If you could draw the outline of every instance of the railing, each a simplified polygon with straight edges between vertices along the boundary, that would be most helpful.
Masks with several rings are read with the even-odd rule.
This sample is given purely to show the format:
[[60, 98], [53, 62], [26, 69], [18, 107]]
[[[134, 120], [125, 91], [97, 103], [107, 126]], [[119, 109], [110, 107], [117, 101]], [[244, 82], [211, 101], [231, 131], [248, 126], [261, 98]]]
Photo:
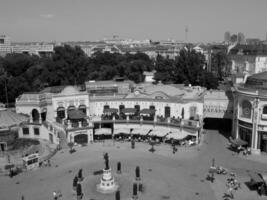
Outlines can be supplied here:
[[198, 129], [200, 128], [199, 121], [189, 120], [182, 120], [179, 122], [173, 123], [175, 122], [164, 122], [156, 121], [138, 120], [123, 120], [119, 119], [121, 120], [102, 120], [92, 122], [94, 123], [107, 123], [124, 124], [143, 124], [159, 126], [173, 127], [178, 128], [182, 128], [182, 127], [194, 129]]

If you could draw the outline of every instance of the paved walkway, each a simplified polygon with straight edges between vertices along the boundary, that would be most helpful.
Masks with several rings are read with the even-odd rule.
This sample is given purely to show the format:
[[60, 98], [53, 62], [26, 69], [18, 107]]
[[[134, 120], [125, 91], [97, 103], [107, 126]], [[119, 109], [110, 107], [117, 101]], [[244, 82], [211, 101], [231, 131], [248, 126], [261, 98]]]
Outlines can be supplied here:
[[223, 195], [227, 192], [226, 185], [226, 176], [222, 175], [216, 175], [214, 184], [205, 180], [213, 158], [215, 158], [215, 164], [220, 165], [237, 174], [237, 180], [241, 182], [241, 190], [234, 193], [236, 200], [250, 200], [265, 199], [258, 196], [255, 191], [250, 192], [244, 182], [249, 181], [248, 170], [267, 173], [266, 163], [256, 162], [245, 157], [237, 155], [227, 149], [228, 140], [216, 131], [206, 131], [202, 145], [190, 148], [180, 147], [177, 153], [173, 155], [170, 145], [163, 144], [155, 147], [156, 151], [152, 153], [148, 151], [149, 145], [141, 143], [136, 143], [136, 148], [132, 150], [129, 142], [121, 143], [117, 142], [113, 145], [113, 141], [107, 141], [103, 144], [99, 143], [90, 144], [86, 147], [75, 147], [77, 152], [70, 155], [67, 148], [59, 152], [51, 159], [52, 167], [42, 168], [35, 171], [20, 174], [12, 179], [5, 177], [0, 178], [0, 188], [1, 200], [20, 199], [22, 193], [27, 200], [37, 200], [52, 199], [52, 191], [59, 190], [63, 193], [64, 200], [71, 200], [75, 198], [71, 189], [72, 180], [80, 168], [84, 170], [84, 175], [89, 182], [84, 183], [83, 187], [87, 196], [83, 199], [89, 199], [106, 200], [115, 199], [105, 196], [99, 198], [95, 192], [95, 184], [99, 182], [101, 176], [91, 176], [94, 171], [104, 166], [103, 155], [104, 152], [109, 152], [111, 162], [110, 164], [115, 172], [117, 161], [121, 161], [123, 172], [127, 175], [120, 179], [124, 188], [121, 199], [126, 200], [131, 194], [134, 169], [137, 165], [141, 166], [141, 173], [147, 190], [140, 199], [147, 200], [160, 200], [164, 199], [177, 200], [222, 200]]

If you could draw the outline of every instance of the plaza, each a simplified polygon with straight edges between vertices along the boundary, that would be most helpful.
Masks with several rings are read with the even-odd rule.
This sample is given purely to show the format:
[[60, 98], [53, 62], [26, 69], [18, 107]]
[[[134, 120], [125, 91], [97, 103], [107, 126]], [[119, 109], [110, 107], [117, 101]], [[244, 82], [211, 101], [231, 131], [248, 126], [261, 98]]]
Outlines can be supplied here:
[[[51, 160], [52, 166], [26, 172], [18, 175], [12, 178], [5, 176], [1, 176], [0, 181], [0, 186], [1, 199], [5, 200], [12, 199], [20, 199], [22, 195], [28, 200], [35, 200], [52, 199], [52, 195], [53, 191], [60, 191], [63, 195], [62, 199], [76, 199], [76, 194], [72, 189], [72, 180], [77, 173], [79, 169], [83, 169], [84, 179], [82, 183], [84, 199], [108, 200], [115, 199], [114, 194], [103, 195], [97, 192], [96, 187], [101, 176], [97, 175], [93, 175], [94, 171], [103, 169], [104, 164], [103, 159], [103, 153], [108, 152], [110, 156], [110, 165], [113, 171], [114, 175], [120, 186], [121, 195], [121, 199], [130, 199], [132, 195], [132, 185], [134, 181], [134, 170], [136, 166], [140, 166], [141, 172], [141, 178], [144, 185], [144, 191], [140, 194], [140, 199], [152, 200], [169, 199], [181, 200], [185, 199], [200, 200], [198, 199], [209, 200], [222, 199], [222, 196], [227, 192], [224, 175], [215, 175], [215, 182], [206, 181], [206, 177], [213, 158], [215, 158], [215, 163], [224, 167], [229, 171], [237, 174], [237, 180], [241, 182], [241, 187], [238, 191], [234, 192], [235, 199], [249, 200], [263, 199], [257, 195], [257, 191], [250, 191], [245, 184], [249, 180], [248, 171], [256, 171], [262, 173], [266, 173], [266, 159], [262, 156], [260, 162], [248, 159], [242, 155], [238, 155], [227, 149], [228, 141], [220, 132], [207, 130], [199, 146], [187, 147], [178, 147], [177, 153], [173, 154], [170, 145], [162, 144], [155, 146], [156, 151], [152, 153], [147, 150], [151, 147], [145, 143], [136, 143], [135, 149], [131, 149], [130, 142], [113, 142], [108, 140], [83, 147], [76, 147], [77, 152], [71, 154], [66, 150], [59, 151]], [[122, 164], [122, 174], [116, 174], [116, 163], [120, 161]]]

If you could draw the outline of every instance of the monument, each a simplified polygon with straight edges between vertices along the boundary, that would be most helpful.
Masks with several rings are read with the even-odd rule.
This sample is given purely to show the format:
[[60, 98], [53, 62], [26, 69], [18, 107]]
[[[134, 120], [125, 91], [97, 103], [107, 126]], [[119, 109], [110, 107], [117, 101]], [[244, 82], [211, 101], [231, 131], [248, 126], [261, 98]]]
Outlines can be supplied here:
[[115, 182], [115, 178], [112, 176], [111, 169], [109, 165], [109, 158], [108, 153], [105, 153], [104, 156], [105, 164], [105, 168], [103, 170], [103, 174], [99, 184], [97, 184], [97, 191], [104, 194], [112, 193], [116, 191], [118, 189], [119, 185]]

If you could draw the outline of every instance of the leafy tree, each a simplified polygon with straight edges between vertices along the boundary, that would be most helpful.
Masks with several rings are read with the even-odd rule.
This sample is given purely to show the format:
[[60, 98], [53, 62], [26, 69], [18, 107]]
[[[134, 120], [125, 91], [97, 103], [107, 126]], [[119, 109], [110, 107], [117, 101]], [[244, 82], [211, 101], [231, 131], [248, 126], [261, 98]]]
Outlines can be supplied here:
[[224, 80], [222, 79], [230, 74], [230, 61], [226, 53], [222, 52], [218, 52], [212, 55], [212, 61], [211, 59], [212, 65], [212, 69], [213, 73], [217, 76], [219, 80]]

